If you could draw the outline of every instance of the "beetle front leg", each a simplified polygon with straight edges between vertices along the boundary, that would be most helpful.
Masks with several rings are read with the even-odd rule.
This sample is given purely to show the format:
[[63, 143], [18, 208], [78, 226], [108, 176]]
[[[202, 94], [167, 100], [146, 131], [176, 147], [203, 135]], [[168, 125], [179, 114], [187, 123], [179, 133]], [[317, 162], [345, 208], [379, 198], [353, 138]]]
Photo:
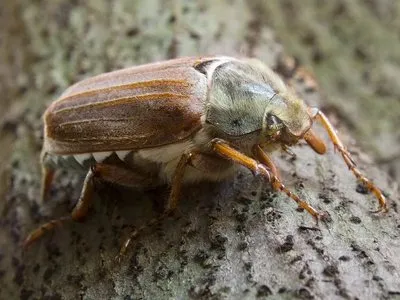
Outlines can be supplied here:
[[[268, 167], [275, 176], [276, 176], [280, 181], [281, 177], [278, 170], [275, 165], [271, 159], [265, 151], [264, 152], [260, 145], [255, 145], [253, 148], [253, 153], [254, 155], [257, 159], [259, 161]], [[278, 186], [273, 186], [273, 187], [276, 191], [278, 188]]]
[[305, 201], [301, 199], [296, 195], [286, 188], [277, 176], [263, 164], [258, 163], [256, 160], [245, 155], [231, 147], [224, 141], [219, 139], [217, 139], [212, 142], [214, 151], [223, 157], [231, 160], [246, 167], [253, 172], [253, 174], [262, 176], [270, 182], [274, 188], [283, 192], [289, 197], [295, 201], [300, 207], [304, 209], [318, 221], [318, 220], [322, 215], [309, 204]]
[[323, 126], [327, 132], [330, 138], [333, 143], [336, 150], [339, 151], [343, 159], [348, 167], [352, 172], [358, 180], [359, 180], [367, 187], [369, 191], [373, 193], [378, 200], [380, 206], [378, 211], [387, 211], [386, 199], [381, 190], [377, 186], [361, 173], [359, 169], [356, 168], [356, 165], [349, 152], [348, 152], [339, 138], [334, 127], [324, 113], [318, 110], [312, 112], [315, 119], [319, 121]]

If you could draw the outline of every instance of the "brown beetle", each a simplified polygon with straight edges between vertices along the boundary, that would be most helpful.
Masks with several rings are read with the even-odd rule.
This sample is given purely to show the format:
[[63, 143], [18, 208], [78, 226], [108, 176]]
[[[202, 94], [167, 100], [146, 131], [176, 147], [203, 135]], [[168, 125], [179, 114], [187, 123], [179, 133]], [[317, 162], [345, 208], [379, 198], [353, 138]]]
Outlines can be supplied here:
[[56, 167], [67, 167], [86, 170], [87, 174], [79, 200], [70, 216], [48, 222], [32, 232], [24, 242], [27, 246], [65, 220], [80, 220], [86, 215], [91, 203], [94, 178], [137, 188], [150, 187], [166, 183], [171, 185], [171, 191], [164, 213], [132, 233], [122, 246], [120, 254], [125, 252], [131, 240], [143, 229], [158, 222], [174, 211], [177, 206], [182, 183], [203, 180], [220, 180], [234, 173], [234, 164], [240, 164], [269, 181], [275, 190], [281, 190], [316, 219], [322, 216], [315, 209], [288, 190], [281, 182], [278, 171], [268, 154], [278, 148], [286, 149], [303, 139], [319, 154], [326, 153], [326, 147], [311, 129], [314, 120], [321, 121], [337, 151], [339, 151], [350, 170], [379, 200], [380, 210], [387, 210], [385, 198], [380, 190], [357, 169], [350, 155], [338, 137], [334, 128], [324, 114], [317, 109], [309, 108], [273, 71], [257, 60], [226, 57], [196, 57], [178, 59], [119, 70], [84, 80], [67, 89], [58, 100], [51, 104], [44, 114], [45, 131], [42, 155], [43, 175], [42, 196], [47, 195]]

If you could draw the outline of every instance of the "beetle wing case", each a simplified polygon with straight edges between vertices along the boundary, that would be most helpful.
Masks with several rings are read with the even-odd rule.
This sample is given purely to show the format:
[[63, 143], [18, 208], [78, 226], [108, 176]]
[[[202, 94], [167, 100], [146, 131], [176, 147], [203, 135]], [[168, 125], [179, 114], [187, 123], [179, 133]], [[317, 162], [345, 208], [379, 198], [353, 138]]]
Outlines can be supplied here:
[[207, 76], [193, 67], [214, 58], [196, 58], [182, 58], [160, 63], [156, 63], [110, 72], [81, 81], [66, 90], [58, 100], [53, 103], [44, 114], [45, 128], [44, 152], [59, 154], [70, 154], [117, 150], [128, 150], [159, 146], [176, 142], [189, 137], [201, 127], [201, 117], [204, 112], [204, 107], [207, 96]]

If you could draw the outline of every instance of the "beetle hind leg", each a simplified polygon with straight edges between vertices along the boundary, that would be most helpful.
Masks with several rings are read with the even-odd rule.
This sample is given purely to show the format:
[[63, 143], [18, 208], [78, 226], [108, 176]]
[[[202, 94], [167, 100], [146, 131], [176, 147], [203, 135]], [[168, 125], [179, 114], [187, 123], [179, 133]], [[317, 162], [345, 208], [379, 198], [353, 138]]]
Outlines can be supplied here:
[[314, 118], [321, 122], [321, 123], [327, 132], [335, 148], [341, 155], [344, 161], [348, 167], [354, 175], [369, 191], [373, 193], [379, 202], [379, 208], [376, 212], [384, 211], [385, 212], [388, 210], [385, 197], [380, 189], [371, 181], [364, 175], [361, 172], [356, 166], [356, 165], [350, 154], [346, 149], [341, 141], [338, 136], [335, 129], [328, 119], [325, 114], [318, 110], [315, 114]]
[[[133, 187], [145, 187], [154, 185], [153, 181], [147, 177], [124, 168], [112, 165], [103, 164], [99, 163], [92, 167], [88, 172], [85, 178], [81, 193], [79, 199], [70, 216], [66, 216], [52, 220], [42, 225], [30, 233], [23, 243], [23, 247], [26, 248], [46, 234], [48, 232], [53, 230], [68, 221], [82, 221], [86, 216], [92, 204], [94, 189], [94, 182], [96, 178], [104, 181], [117, 183], [121, 185]], [[53, 174], [50, 169], [44, 169], [44, 177], [43, 182], [45, 182], [44, 186], [49, 187]]]
[[45, 202], [47, 196], [50, 190], [52, 181], [53, 181], [54, 176], [55, 172], [54, 169], [43, 165], [42, 168], [42, 174], [41, 191], [40, 198], [42, 202]]
[[66, 216], [56, 219], [50, 221], [42, 225], [36, 229], [31, 232], [23, 242], [23, 248], [26, 249], [32, 244], [43, 236], [48, 232], [52, 231], [66, 222], [71, 220], [76, 221], [80, 221], [86, 215], [89, 208], [92, 202], [93, 190], [93, 180], [94, 174], [91, 168], [88, 172], [85, 179], [80, 197], [70, 216]]

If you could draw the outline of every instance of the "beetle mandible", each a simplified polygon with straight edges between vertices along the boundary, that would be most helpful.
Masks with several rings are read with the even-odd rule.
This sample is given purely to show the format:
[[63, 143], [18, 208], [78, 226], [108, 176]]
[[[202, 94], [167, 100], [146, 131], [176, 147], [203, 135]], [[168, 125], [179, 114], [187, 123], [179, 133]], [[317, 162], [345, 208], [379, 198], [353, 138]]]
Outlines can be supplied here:
[[317, 154], [324, 154], [326, 150], [325, 144], [311, 129], [314, 121], [318, 121], [323, 125], [335, 147], [350, 170], [378, 199], [380, 210], [387, 210], [385, 197], [380, 190], [360, 172], [326, 116], [318, 109], [308, 107], [272, 70], [256, 59], [224, 57], [189, 57], [144, 65], [103, 74], [79, 82], [67, 89], [60, 98], [49, 106], [44, 115], [44, 141], [41, 157], [43, 169], [42, 188], [42, 199], [48, 193], [55, 171], [59, 167], [74, 168], [87, 171], [80, 197], [70, 216], [48, 222], [31, 232], [23, 244], [27, 246], [66, 220], [79, 221], [86, 215], [91, 203], [95, 178], [137, 188], [151, 187], [167, 183], [171, 186], [171, 191], [163, 213], [132, 233], [121, 246], [120, 255], [125, 253], [130, 242], [145, 228], [157, 223], [172, 213], [177, 206], [182, 183], [195, 182], [201, 180], [217, 181], [232, 175], [236, 164], [242, 165], [269, 182], [275, 190], [284, 192], [317, 220], [323, 215], [310, 205], [288, 190], [281, 181], [278, 170], [268, 154], [279, 148], [287, 149], [303, 139]]

